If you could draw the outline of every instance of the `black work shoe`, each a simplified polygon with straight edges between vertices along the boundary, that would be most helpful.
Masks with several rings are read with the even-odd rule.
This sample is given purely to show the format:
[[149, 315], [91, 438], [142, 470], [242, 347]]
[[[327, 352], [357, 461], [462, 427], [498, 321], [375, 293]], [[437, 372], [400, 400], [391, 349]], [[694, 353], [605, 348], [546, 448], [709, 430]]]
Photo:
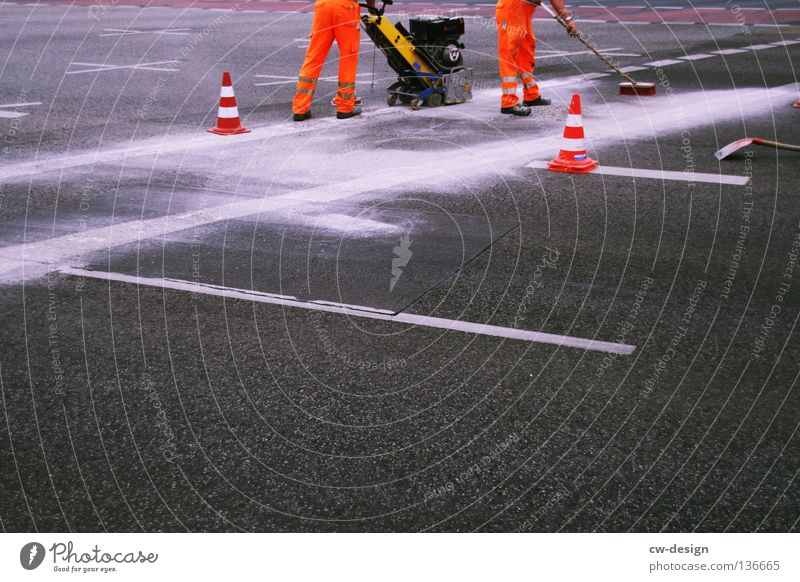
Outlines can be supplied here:
[[506, 114], [518, 116], [529, 116], [531, 113], [531, 108], [523, 106], [519, 104], [517, 104], [512, 107], [501, 108], [501, 113]]
[[299, 122], [307, 120], [311, 118], [312, 116], [311, 111], [306, 111], [308, 112], [297, 114], [296, 112], [293, 117], [293, 118], [295, 122]]
[[359, 110], [354, 110], [350, 112], [337, 112], [337, 119], [347, 119], [361, 115], [361, 111]]
[[527, 107], [546, 106], [551, 104], [551, 100], [544, 98], [540, 96], [536, 100], [523, 101], [523, 105]]

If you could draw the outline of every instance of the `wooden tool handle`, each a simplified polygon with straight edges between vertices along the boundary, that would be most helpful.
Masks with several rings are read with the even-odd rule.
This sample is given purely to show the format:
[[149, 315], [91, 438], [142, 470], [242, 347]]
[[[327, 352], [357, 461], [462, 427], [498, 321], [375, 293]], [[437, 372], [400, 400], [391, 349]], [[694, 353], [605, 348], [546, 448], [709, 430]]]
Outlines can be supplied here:
[[782, 149], [792, 151], [800, 151], [800, 146], [796, 145], [772, 141], [759, 138], [754, 138], [752, 142], [758, 145], [762, 145], [774, 147], [778, 149]]
[[[624, 72], [612, 61], [602, 54], [593, 46], [589, 43], [579, 34], [577, 37], [579, 41], [592, 51], [596, 55], [607, 65], [633, 85], [637, 85], [634, 79]], [[543, 3], [539, 5], [566, 29], [569, 30], [569, 25], [560, 14], [556, 14], [553, 10]]]

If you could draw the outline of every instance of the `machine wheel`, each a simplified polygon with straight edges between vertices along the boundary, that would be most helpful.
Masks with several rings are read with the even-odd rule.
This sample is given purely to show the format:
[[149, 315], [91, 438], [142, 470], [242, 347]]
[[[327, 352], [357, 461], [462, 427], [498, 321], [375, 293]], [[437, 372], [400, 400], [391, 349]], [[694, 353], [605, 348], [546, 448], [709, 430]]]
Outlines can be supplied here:
[[403, 104], [407, 105], [411, 103], [413, 99], [412, 97], [405, 95], [401, 95], [400, 98], [400, 102]]
[[422, 99], [418, 98], [414, 98], [411, 102], [411, 108], [415, 110], [417, 110], [421, 108], [424, 104], [425, 103]]
[[397, 104], [398, 98], [399, 97], [395, 94], [389, 94], [387, 98], [387, 104], [390, 108], [391, 107]]
[[425, 101], [426, 105], [430, 107], [437, 107], [441, 106], [444, 102], [444, 98], [443, 94], [439, 93], [433, 93], [427, 97]]

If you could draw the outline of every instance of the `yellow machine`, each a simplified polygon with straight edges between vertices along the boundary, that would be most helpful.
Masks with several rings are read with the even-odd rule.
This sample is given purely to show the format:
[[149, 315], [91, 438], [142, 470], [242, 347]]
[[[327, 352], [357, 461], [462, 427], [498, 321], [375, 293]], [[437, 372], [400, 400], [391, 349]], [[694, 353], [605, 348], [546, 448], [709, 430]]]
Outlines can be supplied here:
[[398, 75], [398, 80], [388, 88], [387, 102], [391, 107], [399, 101], [417, 108], [426, 105], [433, 107], [445, 104], [464, 103], [472, 98], [472, 70], [463, 66], [462, 44], [459, 39], [464, 34], [464, 18], [410, 18], [411, 33], [400, 23], [394, 24], [383, 16], [386, 5], [392, 4], [392, 0], [387, 0], [380, 9], [371, 9], [367, 6], [369, 13], [362, 15], [362, 24], [367, 34], [386, 57], [389, 64]]

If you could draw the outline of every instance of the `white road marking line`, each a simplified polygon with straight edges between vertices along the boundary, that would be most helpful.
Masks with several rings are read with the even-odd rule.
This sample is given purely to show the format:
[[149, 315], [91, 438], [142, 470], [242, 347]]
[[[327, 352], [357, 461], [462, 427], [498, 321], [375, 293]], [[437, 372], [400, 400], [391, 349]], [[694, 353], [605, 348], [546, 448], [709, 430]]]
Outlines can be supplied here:
[[271, 78], [278, 79], [291, 80], [295, 81], [298, 79], [298, 75], [292, 76], [273, 75], [263, 74], [257, 74], [253, 76], [255, 77], [262, 78]]
[[148, 63], [140, 63], [128, 65], [117, 65], [90, 63], [72, 62], [69, 66], [93, 67], [85, 69], [68, 71], [64, 74], [76, 74], [124, 69], [132, 69], [156, 71], [171, 72], [177, 72], [179, 69], [171, 68], [155, 67], [155, 65], [174, 64], [179, 62], [174, 60], [164, 61]]
[[5, 108], [11, 108], [24, 107], [41, 105], [41, 102], [21, 102], [23, 103], [18, 103], [0, 104], [0, 109]]
[[[293, 84], [297, 83], [297, 76], [289, 77], [277, 75], [258, 74], [253, 76], [261, 78], [268, 78], [279, 79], [281, 80], [261, 83], [254, 83], [253, 86], [261, 87], [262, 86], [272, 86]], [[338, 76], [327, 76], [318, 78], [318, 82], [338, 82]], [[358, 73], [356, 77], [371, 77], [373, 73]], [[363, 84], [368, 81], [362, 81], [358, 84]]]
[[150, 30], [130, 29], [122, 29], [106, 28], [104, 33], [97, 34], [100, 37], [106, 37], [123, 36], [147, 34], [181, 35], [189, 35], [191, 30], [188, 28], [174, 28]]
[[713, 57], [715, 55], [709, 54], [701, 53], [699, 54], [682, 56], [677, 58], [687, 61], [691, 61], [700, 60]]
[[[564, 52], [558, 51], [554, 51], [554, 54], [538, 55], [537, 54], [536, 61], [550, 58], [565, 57], [581, 55], [589, 55], [594, 54], [589, 49], [584, 51]], [[615, 52], [623, 49], [601, 49], [600, 52], [617, 57], [639, 57], [642, 55], [638, 53], [625, 53]]]
[[17, 108], [34, 106], [41, 105], [41, 102], [25, 102], [23, 103], [16, 103], [6, 104], [0, 105], [0, 119], [14, 119], [22, 117], [29, 115], [29, 112], [13, 111], [5, 111], [2, 109], [9, 108]]
[[644, 63], [645, 67], [646, 66], [657, 68], [668, 66], [675, 64], [679, 64], [683, 62], [683, 61], [672, 59], [665, 59]]
[[295, 84], [296, 80], [289, 81], [288, 79], [283, 81], [279, 81], [259, 83], [254, 83], [253, 86], [258, 87], [271, 86], [284, 85], [288, 85]]
[[[732, 175], [677, 171], [665, 171], [661, 170], [606, 166], [601, 165], [590, 173], [626, 177], [681, 181], [733, 185], [747, 185], [749, 177]], [[528, 168], [547, 169], [548, 161], [538, 160], [527, 165]]]
[[800, 44], [800, 41], [796, 40], [780, 40], [782, 41], [777, 41], [770, 44], [772, 44], [778, 46], [788, 46], [793, 45]]
[[320, 301], [306, 302], [292, 298], [243, 289], [239, 289], [207, 284], [197, 284], [190, 281], [144, 277], [72, 268], [64, 268], [59, 271], [67, 275], [133, 284], [143, 286], [189, 292], [232, 299], [275, 305], [287, 308], [296, 308], [344, 315], [355, 317], [408, 324], [412, 325], [480, 335], [594, 351], [624, 355], [630, 355], [635, 351], [636, 346], [512, 328], [406, 313], [394, 314], [385, 310]]
[[[275, 81], [277, 82], [257, 83], [252, 84], [255, 87], [275, 86], [286, 85], [293, 85], [296, 81]], [[362, 85], [371, 84], [371, 81], [361, 80], [357, 80], [355, 85]]]
[[[303, 44], [299, 44], [298, 43], [297, 48], [303, 49], [307, 49], [310, 45], [309, 44], [308, 39], [306, 39]], [[372, 45], [372, 43], [371, 39], [367, 38], [363, 38], [360, 40], [360, 44], [363, 45], [367, 44]]]
[[536, 60], [538, 61], [550, 58], [556, 58], [574, 56], [588, 54], [592, 54], [592, 52], [587, 50], [588, 51], [582, 51], [566, 52], [556, 51], [555, 50], [553, 54], [537, 55]]
[[768, 44], [758, 44], [754, 45], [751, 45], [744, 47], [746, 49], [756, 51], [768, 49], [772, 48], [776, 48], [776, 45]]
[[730, 48], [728, 49], [724, 49], [713, 51], [709, 51], [713, 54], [722, 55], [728, 55], [742, 53], [747, 52], [746, 50], [734, 48]]
[[637, 66], [634, 65], [625, 67], [619, 69], [626, 73], [648, 70], [647, 67]]

